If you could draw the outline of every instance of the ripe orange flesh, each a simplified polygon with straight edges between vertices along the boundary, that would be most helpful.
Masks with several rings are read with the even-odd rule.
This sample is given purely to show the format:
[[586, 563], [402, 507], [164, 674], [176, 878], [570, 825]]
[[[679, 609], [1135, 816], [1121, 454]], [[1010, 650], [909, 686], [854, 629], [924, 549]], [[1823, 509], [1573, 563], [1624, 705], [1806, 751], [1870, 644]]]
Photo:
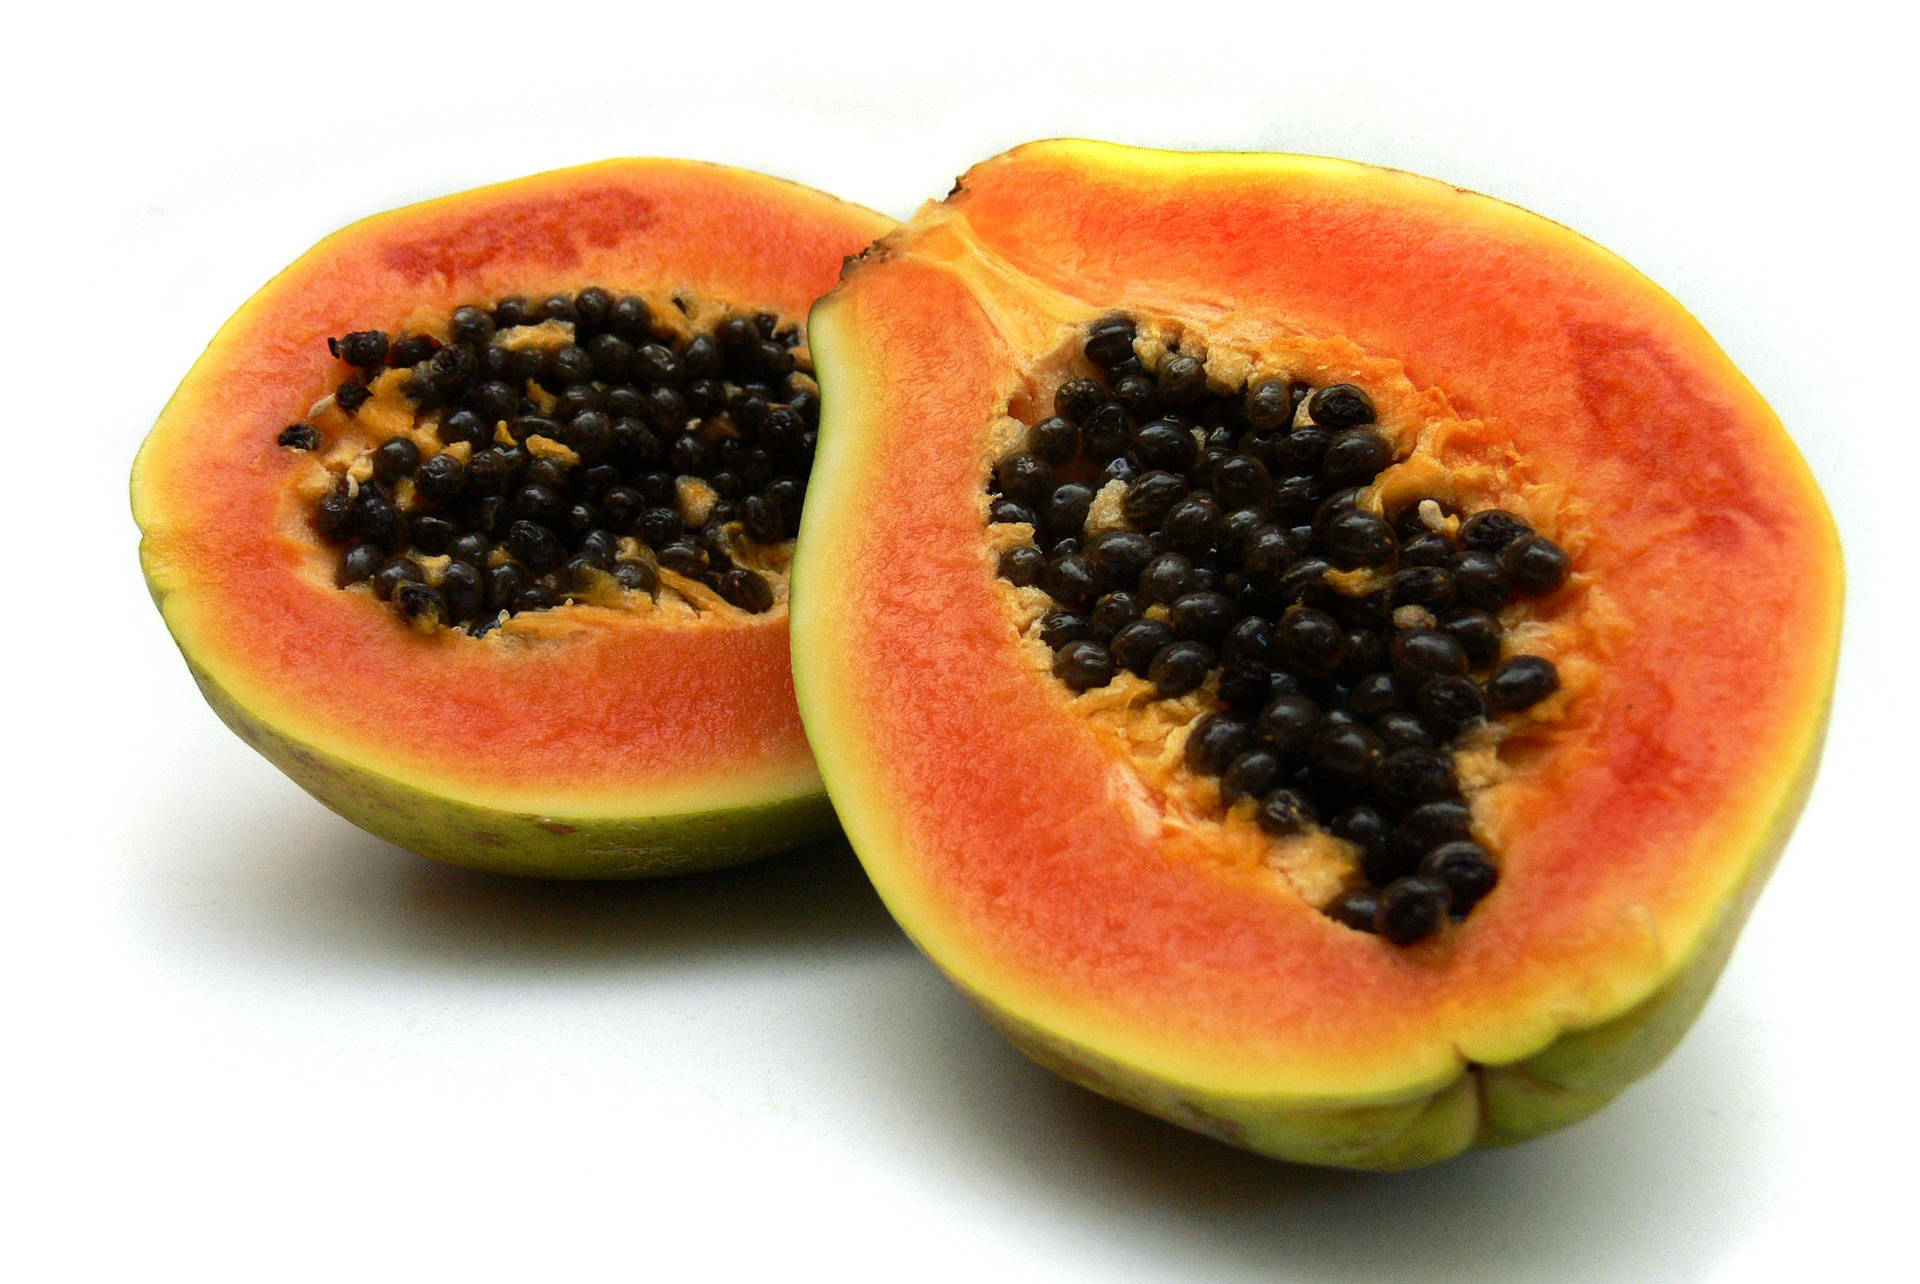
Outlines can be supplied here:
[[[1216, 1091], [1342, 1103], [1432, 1090], [1470, 1062], [1509, 1062], [1633, 1008], [1673, 978], [1726, 918], [1742, 915], [1790, 824], [1822, 730], [1837, 642], [1841, 568], [1831, 520], [1802, 461], [1759, 396], [1680, 307], [1613, 256], [1534, 215], [1416, 177], [1303, 157], [1183, 157], [1064, 142], [1032, 146], [974, 169], [955, 196], [885, 240], [815, 312], [812, 342], [823, 372], [828, 418], [794, 586], [802, 702], [842, 821], [898, 918], [955, 981], [1004, 1017], [1110, 1060]], [[1278, 330], [1346, 339], [1443, 396], [1455, 416], [1485, 419], [1534, 473], [1577, 494], [1589, 532], [1575, 571], [1604, 588], [1622, 625], [1593, 681], [1477, 813], [1497, 812], [1504, 874], [1499, 889], [1441, 941], [1406, 950], [1332, 923], [1270, 877], [1185, 858], [1128, 768], [1020, 651], [982, 546], [987, 433], [1031, 362], [1096, 316], [1116, 308], [1176, 316], [1269, 318]]]
[[617, 161], [539, 176], [376, 216], [334, 235], [268, 285], [224, 328], [170, 403], [135, 468], [134, 494], [146, 568], [170, 624], [202, 675], [291, 738], [392, 777], [495, 805], [570, 815], [631, 814], [634, 798], [694, 809], [758, 795], [792, 795], [818, 786], [792, 696], [785, 608], [754, 616], [731, 612], [667, 621], [600, 607], [563, 608], [510, 637], [420, 636], [366, 592], [333, 589], [322, 552], [286, 492], [308, 457], [276, 446], [275, 436], [343, 376], [325, 338], [513, 294], [537, 296], [596, 285], [662, 297], [673, 290], [796, 318], [833, 282], [843, 259], [889, 225], [883, 217], [786, 182], [721, 167], [674, 161]]

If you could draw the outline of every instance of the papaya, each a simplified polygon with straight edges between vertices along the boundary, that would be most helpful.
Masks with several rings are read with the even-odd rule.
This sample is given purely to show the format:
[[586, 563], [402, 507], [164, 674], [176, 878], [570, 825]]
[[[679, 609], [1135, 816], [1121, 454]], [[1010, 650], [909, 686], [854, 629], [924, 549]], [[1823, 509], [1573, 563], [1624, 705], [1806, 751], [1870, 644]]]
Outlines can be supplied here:
[[1703, 1006], [1808, 794], [1824, 733], [1837, 656], [1844, 573], [1834, 525], [1810, 471], [1757, 391], [1679, 304], [1614, 255], [1540, 216], [1438, 181], [1344, 161], [1285, 155], [1174, 153], [1051, 140], [986, 161], [855, 261], [811, 315], [826, 408], [793, 582], [796, 689], [840, 821], [887, 906], [919, 948], [1020, 1050], [1068, 1079], [1175, 1123], [1282, 1160], [1360, 1169], [1402, 1169], [1537, 1135], [1591, 1114], [1660, 1062]]
[[655, 875], [741, 861], [831, 832], [833, 821], [795, 708], [788, 657], [787, 576], [817, 429], [818, 394], [804, 328], [807, 308], [890, 220], [815, 191], [746, 171], [675, 160], [617, 160], [528, 177], [376, 215], [326, 238], [261, 289], [220, 330], [169, 401], [133, 463], [131, 489], [145, 579], [197, 683], [221, 719], [320, 801], [368, 831], [438, 860], [509, 873], [575, 878]]

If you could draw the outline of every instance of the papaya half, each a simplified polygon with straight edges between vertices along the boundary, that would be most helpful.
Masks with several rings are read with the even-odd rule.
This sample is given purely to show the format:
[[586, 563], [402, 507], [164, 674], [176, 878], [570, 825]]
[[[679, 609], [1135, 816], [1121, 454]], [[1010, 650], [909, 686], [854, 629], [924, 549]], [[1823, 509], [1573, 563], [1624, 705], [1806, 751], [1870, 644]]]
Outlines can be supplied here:
[[371, 832], [441, 861], [520, 874], [574, 877], [642, 876], [733, 863], [830, 832], [833, 821], [795, 709], [788, 656], [787, 571], [817, 430], [818, 396], [803, 326], [809, 305], [890, 221], [816, 191], [746, 171], [673, 160], [618, 160], [526, 178], [380, 214], [328, 237], [263, 288], [222, 328], [166, 406], [133, 465], [132, 498], [148, 585], [201, 690], [227, 725], [326, 805]]
[[1803, 804], [1822, 743], [1837, 655], [1843, 575], [1835, 528], [1810, 472], [1761, 397], [1684, 308], [1618, 258], [1545, 218], [1427, 178], [1334, 160], [1284, 155], [1180, 154], [1053, 140], [988, 160], [857, 260], [811, 314], [826, 411], [793, 582], [796, 682], [801, 709], [839, 818], [882, 897], [912, 939], [1009, 1040], [1066, 1078], [1179, 1124], [1287, 1161], [1397, 1169], [1535, 1135], [1589, 1115], [1662, 1060], [1700, 1010]]

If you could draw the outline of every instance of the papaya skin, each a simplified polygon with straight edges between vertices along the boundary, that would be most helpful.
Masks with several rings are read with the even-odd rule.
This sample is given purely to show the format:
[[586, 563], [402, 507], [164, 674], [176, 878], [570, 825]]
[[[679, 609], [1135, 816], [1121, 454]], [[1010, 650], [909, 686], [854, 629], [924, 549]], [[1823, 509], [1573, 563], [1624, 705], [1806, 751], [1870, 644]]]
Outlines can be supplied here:
[[824, 794], [804, 787], [784, 798], [753, 790], [736, 800], [718, 799], [704, 810], [663, 810], [658, 798], [637, 801], [634, 808], [653, 807], [657, 814], [630, 816], [552, 815], [480, 805], [383, 774], [292, 738], [269, 719], [254, 715], [194, 665], [193, 678], [220, 719], [243, 740], [324, 805], [362, 829], [419, 854], [452, 865], [507, 875], [580, 880], [668, 876], [746, 863], [772, 852], [821, 840], [837, 832], [837, 822]]
[[708, 300], [801, 318], [850, 255], [891, 225], [883, 216], [772, 177], [692, 161], [615, 160], [510, 181], [375, 215], [329, 236], [268, 283], [221, 328], [163, 411], [132, 467], [131, 493], [148, 587], [198, 686], [224, 722], [321, 802], [371, 833], [436, 860], [503, 873], [561, 878], [640, 878], [733, 864], [831, 835], [835, 826], [792, 701], [785, 602], [755, 617], [639, 620], [607, 607], [570, 607], [484, 639], [414, 634], [362, 590], [334, 590], [288, 490], [304, 460], [274, 444], [276, 426], [296, 419], [340, 377], [323, 342], [328, 335], [448, 312], [460, 303], [597, 286], [647, 292], [688, 290]]
[[[1069, 140], [1032, 144], [984, 164], [864, 257], [814, 310], [810, 334], [823, 376], [823, 433], [793, 583], [796, 691], [841, 823], [884, 901], [911, 938], [991, 1023], [1037, 1062], [1095, 1091], [1226, 1142], [1284, 1160], [1358, 1169], [1403, 1169], [1538, 1135], [1589, 1116], [1662, 1061], [1703, 1007], [1802, 808], [1820, 757], [1838, 652], [1843, 570], [1831, 515], [1777, 417], [1681, 306], [1609, 252], [1536, 215], [1435, 181], [1340, 161], [1288, 156], [1173, 154]], [[1243, 310], [1308, 333], [1340, 336], [1510, 433], [1519, 451], [1591, 504], [1597, 536], [1575, 567], [1614, 593], [1627, 625], [1619, 656], [1574, 726], [1541, 756], [1503, 885], [1442, 943], [1405, 951], [1335, 925], [1300, 902], [1169, 858], [1096, 740], [1019, 657], [978, 545], [990, 423], [1021, 385], [1023, 365], [1110, 309], [1207, 317]], [[1627, 435], [1655, 389], [1698, 431], [1668, 474], [1654, 474]], [[1693, 587], [1706, 567], [1753, 594], [1746, 613]]]

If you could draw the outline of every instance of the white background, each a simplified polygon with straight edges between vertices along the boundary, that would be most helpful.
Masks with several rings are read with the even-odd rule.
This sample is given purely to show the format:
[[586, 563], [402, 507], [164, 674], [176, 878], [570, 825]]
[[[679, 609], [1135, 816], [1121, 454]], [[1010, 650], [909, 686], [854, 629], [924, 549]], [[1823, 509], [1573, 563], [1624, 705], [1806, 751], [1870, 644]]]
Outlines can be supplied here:
[[[1785, 20], [1763, 5], [1712, 23], [1686, 7], [1384, 5], [1076, 6], [1073, 22], [1027, 6], [677, 6], [454, 3], [414, 11], [385, 5], [34, 7], [7, 20], [4, 319], [11, 474], [5, 481], [6, 864], [0, 1272], [14, 1278], [453, 1278], [1208, 1280], [1852, 1278], [1913, 1263], [1915, 830], [1912, 570], [1915, 341], [1913, 25], [1893, 8], [1826, 4]], [[1031, 136], [1330, 153], [1427, 172], [1528, 205], [1617, 249], [1695, 309], [1795, 431], [1841, 519], [1850, 559], [1849, 645], [1823, 778], [1711, 1007], [1668, 1065], [1598, 1117], [1552, 1138], [1398, 1177], [1325, 1174], [1263, 1162], [1106, 1104], [1031, 1067], [980, 1024], [894, 929], [843, 845], [664, 886], [574, 887], [505, 882], [432, 867], [333, 818], [227, 733], [200, 701], [140, 583], [124, 486], [135, 445], [203, 343], [250, 291], [326, 232], [365, 213], [482, 182], [614, 154], [690, 155], [772, 170], [904, 217], [972, 162]]]

